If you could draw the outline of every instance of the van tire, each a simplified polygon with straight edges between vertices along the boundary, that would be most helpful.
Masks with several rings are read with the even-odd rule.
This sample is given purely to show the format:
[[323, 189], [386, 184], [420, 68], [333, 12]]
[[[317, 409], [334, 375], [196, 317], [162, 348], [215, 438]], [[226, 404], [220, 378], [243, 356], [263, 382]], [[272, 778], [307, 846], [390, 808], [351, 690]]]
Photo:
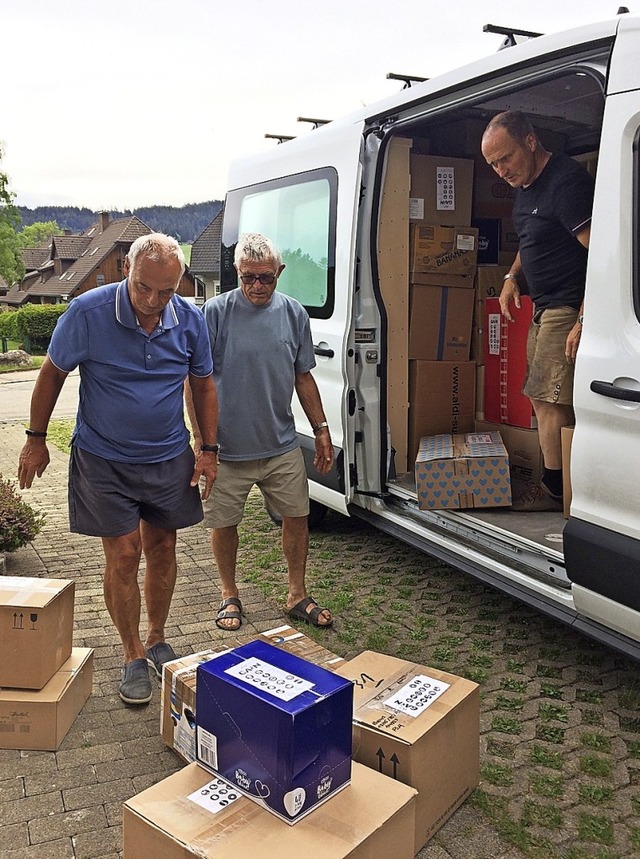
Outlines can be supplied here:
[[[323, 504], [311, 499], [310, 502], [310, 510], [308, 518], [308, 526], [311, 531], [323, 521], [329, 509]], [[265, 508], [270, 519], [276, 526], [280, 527], [282, 523], [282, 518], [278, 512], [271, 509], [265, 505]]]

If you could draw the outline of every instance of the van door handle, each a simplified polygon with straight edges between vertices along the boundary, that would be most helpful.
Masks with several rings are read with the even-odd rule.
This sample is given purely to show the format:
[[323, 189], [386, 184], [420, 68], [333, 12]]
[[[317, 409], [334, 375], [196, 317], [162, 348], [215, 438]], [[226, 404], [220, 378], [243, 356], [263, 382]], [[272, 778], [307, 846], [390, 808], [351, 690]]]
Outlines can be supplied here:
[[636, 390], [617, 386], [609, 382], [593, 380], [590, 385], [590, 389], [596, 393], [611, 398], [632, 402], [640, 402], [640, 390]]
[[330, 358], [334, 357], [334, 350], [330, 348], [326, 348], [314, 345], [313, 350], [314, 354]]

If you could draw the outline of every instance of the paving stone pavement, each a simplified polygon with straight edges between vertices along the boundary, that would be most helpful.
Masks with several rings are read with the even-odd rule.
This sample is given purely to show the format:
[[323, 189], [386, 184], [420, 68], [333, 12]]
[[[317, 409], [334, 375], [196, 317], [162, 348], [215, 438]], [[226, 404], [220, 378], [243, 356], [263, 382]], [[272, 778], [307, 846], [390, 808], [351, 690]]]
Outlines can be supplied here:
[[[311, 536], [308, 576], [310, 591], [337, 614], [332, 631], [303, 630], [336, 653], [349, 659], [364, 649], [375, 649], [468, 677], [481, 684], [481, 786], [417, 855], [422, 859], [521, 859], [526, 856], [565, 859], [621, 859], [640, 855], [640, 666], [358, 521], [331, 514]], [[74, 645], [94, 648], [94, 691], [57, 752], [0, 751], [0, 858], [14, 859], [121, 859], [122, 802], [183, 766], [181, 760], [163, 744], [159, 734], [159, 685], [148, 707], [126, 707], [117, 695], [121, 656], [119, 642], [102, 600], [102, 553], [97, 539], [69, 534], [66, 509], [67, 454], [50, 445], [51, 465], [23, 498], [47, 516], [45, 526], [32, 544], [6, 557], [6, 573], [76, 580]], [[213, 623], [218, 592], [207, 532], [199, 526], [179, 532], [177, 551], [179, 574], [166, 636], [181, 653], [199, 652], [225, 636]], [[279, 534], [254, 495], [240, 535], [239, 583], [247, 618], [242, 632], [261, 631], [284, 623], [285, 574], [279, 547]], [[22, 423], [0, 423], [0, 474], [12, 478], [24, 437]]]

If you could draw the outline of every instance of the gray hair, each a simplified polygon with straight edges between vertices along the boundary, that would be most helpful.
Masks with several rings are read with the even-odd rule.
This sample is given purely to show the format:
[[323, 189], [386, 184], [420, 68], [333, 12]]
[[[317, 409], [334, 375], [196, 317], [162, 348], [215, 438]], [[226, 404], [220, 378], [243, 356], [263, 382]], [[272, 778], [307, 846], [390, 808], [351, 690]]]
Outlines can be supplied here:
[[524, 144], [527, 137], [532, 134], [537, 140], [537, 135], [531, 123], [524, 113], [517, 111], [505, 111], [494, 116], [488, 124], [484, 132], [483, 137], [493, 132], [499, 128], [504, 129], [512, 139], [521, 144]]
[[185, 257], [179, 244], [174, 238], [161, 233], [151, 233], [137, 238], [131, 246], [127, 254], [130, 268], [133, 269], [138, 256], [143, 256], [153, 261], [161, 262], [173, 257], [178, 261], [181, 267], [181, 278], [185, 268]]
[[278, 269], [282, 263], [282, 256], [280, 251], [268, 237], [258, 233], [245, 233], [239, 237], [236, 246], [234, 256], [234, 262], [237, 269], [242, 261], [264, 262], [273, 261]]

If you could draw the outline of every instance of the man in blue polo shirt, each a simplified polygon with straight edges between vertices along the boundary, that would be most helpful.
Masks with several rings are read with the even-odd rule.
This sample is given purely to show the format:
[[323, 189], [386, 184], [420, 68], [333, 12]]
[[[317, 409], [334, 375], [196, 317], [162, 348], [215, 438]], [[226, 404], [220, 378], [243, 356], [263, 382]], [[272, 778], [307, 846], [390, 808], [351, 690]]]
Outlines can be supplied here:
[[[161, 677], [163, 664], [176, 656], [163, 637], [176, 579], [176, 529], [193, 525], [204, 518], [197, 483], [201, 475], [206, 482], [203, 497], [208, 496], [217, 472], [217, 399], [208, 334], [202, 312], [176, 294], [184, 269], [184, 257], [176, 240], [162, 234], [150, 234], [135, 240], [124, 263], [125, 281], [90, 290], [73, 300], [58, 322], [33, 392], [27, 440], [20, 454], [18, 475], [21, 489], [31, 487], [35, 475], [41, 476], [49, 462], [45, 431], [68, 372], [80, 367], [80, 397], [69, 466], [69, 515], [71, 532], [101, 537], [105, 556], [104, 596], [108, 610], [122, 641], [124, 657], [119, 695], [128, 704], [145, 704], [153, 697], [148, 665]], [[202, 433], [203, 451], [196, 464], [184, 418], [183, 385], [188, 375]], [[139, 633], [141, 606], [138, 570], [142, 554], [146, 563], [144, 583], [147, 623], [145, 643]]]

